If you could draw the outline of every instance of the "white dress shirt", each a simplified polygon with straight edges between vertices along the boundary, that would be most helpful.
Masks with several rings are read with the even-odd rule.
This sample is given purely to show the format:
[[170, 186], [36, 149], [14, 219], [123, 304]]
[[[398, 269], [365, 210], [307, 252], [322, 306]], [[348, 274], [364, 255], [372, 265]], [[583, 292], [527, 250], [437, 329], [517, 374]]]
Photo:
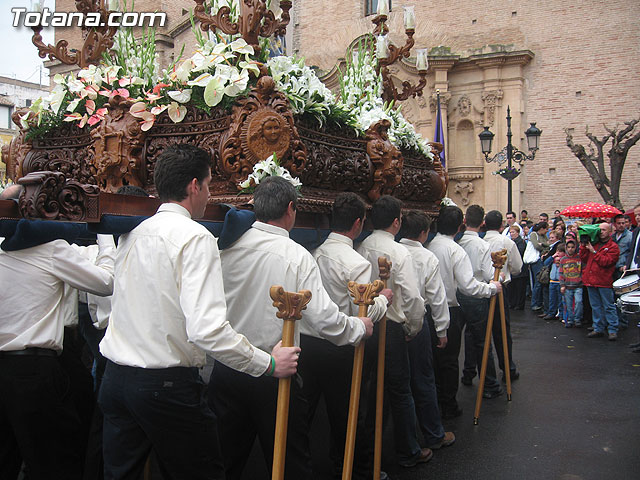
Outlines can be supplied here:
[[54, 240], [44, 244], [21, 250], [8, 252], [0, 250], [0, 290], [4, 299], [3, 306], [0, 310], [0, 351], [22, 350], [31, 347], [36, 347], [61, 351], [63, 344], [63, 331], [65, 319], [69, 316], [68, 303], [65, 302], [65, 283], [71, 287], [92, 292], [98, 295], [110, 295], [113, 290], [113, 271], [114, 251], [112, 238], [110, 243], [106, 241], [106, 235], [98, 239], [100, 250], [96, 263], [91, 262], [80, 255], [64, 240]]
[[401, 239], [400, 243], [408, 249], [413, 259], [418, 281], [419, 290], [426, 303], [431, 307], [431, 312], [435, 327], [437, 337], [446, 337], [450, 321], [450, 317], [447, 302], [446, 291], [439, 272], [439, 263], [434, 254], [425, 248], [420, 242], [408, 239]]
[[456, 290], [459, 289], [464, 295], [484, 298], [488, 298], [497, 293], [497, 289], [494, 284], [481, 282], [476, 279], [473, 275], [473, 269], [469, 257], [463, 248], [453, 240], [453, 236], [443, 235], [438, 233], [428, 245], [428, 250], [435, 254], [439, 262], [440, 272], [445, 288], [447, 296], [448, 304], [451, 307], [459, 306], [456, 297]]
[[[350, 281], [362, 284], [371, 283], [371, 264], [353, 249], [353, 240], [346, 236], [332, 232], [325, 241], [313, 252], [313, 256], [319, 268], [324, 287], [332, 301], [336, 304], [341, 312], [351, 316], [358, 316], [359, 310], [358, 305], [355, 304], [347, 286]], [[379, 296], [374, 299], [374, 304], [368, 307], [367, 315], [374, 322], [378, 322], [386, 312], [388, 302], [385, 296]], [[319, 336], [315, 330], [308, 326], [303, 318], [300, 325], [300, 333], [317, 337]]]
[[227, 319], [227, 311], [222, 282], [221, 264], [215, 237], [201, 225], [191, 220], [188, 210], [174, 202], [161, 205], [155, 215], [144, 221], [129, 233], [121, 236], [116, 255], [115, 272], [116, 276], [111, 315], [105, 336], [100, 345], [100, 350], [105, 357], [118, 364], [146, 368], [190, 367], [205, 365], [205, 353], [209, 353], [217, 360], [237, 370], [256, 376], [263, 374], [270, 365], [270, 355], [250, 344], [246, 338], [234, 331]]
[[495, 252], [503, 249], [507, 249], [507, 261], [502, 270], [505, 276], [504, 283], [506, 284], [510, 282], [511, 276], [519, 274], [523, 266], [523, 262], [516, 244], [511, 238], [503, 236], [497, 230], [488, 230], [484, 238], [484, 240], [489, 244], [491, 252]]
[[465, 231], [458, 243], [466, 252], [471, 262], [473, 270], [473, 276], [478, 280], [486, 283], [493, 279], [493, 270], [490, 247], [487, 242], [480, 238], [477, 232], [471, 231]]
[[[275, 285], [282, 286], [285, 291], [294, 292], [310, 289], [312, 297], [302, 315], [307, 327], [321, 337], [337, 345], [356, 344], [366, 335], [365, 326], [359, 318], [349, 316], [339, 311], [338, 307], [331, 299], [323, 286], [319, 269], [312, 255], [302, 246], [290, 239], [287, 231], [277, 226], [256, 221], [236, 242], [221, 252], [224, 287], [228, 308], [229, 320], [236, 330], [243, 333], [253, 344], [265, 349], [271, 349], [282, 337], [283, 321], [276, 316], [277, 311], [270, 296], [270, 288]], [[299, 322], [295, 324], [295, 344], [299, 345]]]
[[[87, 304], [89, 313], [94, 327], [99, 330], [103, 330], [107, 327], [109, 318], [111, 313], [111, 306], [112, 296], [98, 296], [90, 293], [79, 291], [79, 301]], [[91, 245], [84, 247], [73, 245], [79, 253], [89, 260], [95, 263], [98, 253], [98, 245]]]
[[378, 257], [386, 257], [392, 263], [389, 280], [386, 287], [391, 289], [394, 295], [392, 304], [388, 308], [387, 315], [388, 319], [401, 324], [407, 336], [414, 336], [421, 331], [424, 315], [424, 301], [418, 288], [418, 283], [412, 257], [406, 247], [394, 241], [394, 234], [381, 230], [376, 230], [360, 244], [357, 251], [369, 261], [372, 266], [372, 281], [379, 278]]

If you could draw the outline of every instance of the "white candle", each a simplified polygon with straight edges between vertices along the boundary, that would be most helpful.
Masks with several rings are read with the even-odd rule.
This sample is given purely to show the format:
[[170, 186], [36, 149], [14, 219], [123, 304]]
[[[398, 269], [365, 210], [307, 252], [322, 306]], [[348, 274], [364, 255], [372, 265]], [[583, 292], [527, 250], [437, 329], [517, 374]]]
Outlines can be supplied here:
[[419, 49], [421, 50], [417, 50], [416, 67], [418, 71], [425, 71], [428, 69], [428, 65], [427, 50], [425, 49]]
[[377, 9], [377, 14], [379, 15], [383, 15], [388, 16], [389, 12], [389, 0], [378, 0]]
[[376, 55], [378, 59], [383, 59], [388, 57], [388, 51], [387, 40], [386, 36], [380, 35], [378, 37], [377, 35], [376, 48]]
[[405, 30], [415, 30], [416, 23], [415, 22], [415, 15], [414, 6], [404, 6], [404, 26]]

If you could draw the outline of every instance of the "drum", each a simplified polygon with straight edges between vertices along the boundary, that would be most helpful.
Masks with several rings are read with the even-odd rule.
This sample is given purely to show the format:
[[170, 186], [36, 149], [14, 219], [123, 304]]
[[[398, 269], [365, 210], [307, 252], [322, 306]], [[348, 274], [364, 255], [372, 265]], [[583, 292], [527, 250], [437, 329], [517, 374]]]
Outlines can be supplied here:
[[640, 285], [640, 277], [636, 274], [629, 274], [613, 282], [613, 288], [616, 295], [620, 296], [634, 291], [638, 289]]
[[636, 291], [634, 292], [628, 293], [621, 296], [618, 301], [618, 304], [622, 312], [626, 314], [640, 314], [640, 291]]

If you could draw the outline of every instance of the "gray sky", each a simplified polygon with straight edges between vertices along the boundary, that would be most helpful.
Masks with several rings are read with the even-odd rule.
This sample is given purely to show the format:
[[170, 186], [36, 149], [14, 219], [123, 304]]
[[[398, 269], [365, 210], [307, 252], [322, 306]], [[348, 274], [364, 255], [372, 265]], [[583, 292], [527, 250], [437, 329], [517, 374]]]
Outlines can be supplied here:
[[[12, 27], [13, 19], [12, 7], [25, 7], [31, 11], [31, 0], [0, 0], [0, 75], [7, 77], [38, 83], [39, 79], [39, 68], [45, 59], [41, 59], [38, 55], [36, 47], [32, 44], [31, 39], [33, 32], [29, 27]], [[53, 43], [53, 28], [43, 29], [42, 35], [45, 43]], [[53, 11], [55, 4], [55, 0], [45, 0], [44, 5]], [[42, 74], [42, 82], [47, 85], [48, 70], [43, 67]]]

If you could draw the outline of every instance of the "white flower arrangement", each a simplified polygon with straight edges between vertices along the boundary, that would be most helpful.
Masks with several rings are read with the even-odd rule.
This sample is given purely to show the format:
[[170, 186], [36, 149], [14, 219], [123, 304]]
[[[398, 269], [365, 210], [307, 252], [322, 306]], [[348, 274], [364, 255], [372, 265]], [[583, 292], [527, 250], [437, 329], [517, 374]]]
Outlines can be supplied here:
[[253, 172], [249, 175], [247, 179], [239, 183], [239, 185], [242, 189], [240, 193], [252, 193], [264, 178], [272, 176], [278, 176], [283, 178], [290, 182], [299, 192], [302, 186], [301, 182], [297, 177], [293, 177], [287, 169], [281, 166], [275, 153], [266, 159], [255, 164], [253, 168]]
[[364, 133], [372, 124], [384, 119], [390, 121], [391, 126], [388, 132], [389, 140], [397, 147], [416, 151], [424, 155], [433, 161], [433, 156], [431, 149], [423, 138], [415, 130], [412, 124], [406, 121], [399, 108], [394, 108], [393, 104], [385, 104], [382, 99], [382, 77], [376, 73], [376, 60], [367, 48], [367, 44], [360, 44], [357, 52], [353, 52], [351, 59], [347, 59], [347, 68], [340, 81], [340, 94], [338, 102], [345, 109], [353, 112], [354, 118], [353, 126]]
[[451, 206], [457, 207], [457, 205], [451, 198], [444, 196], [446, 197], [443, 197], [440, 203], [441, 208], [442, 207]]
[[285, 93], [290, 102], [294, 114], [308, 113], [314, 115], [322, 125], [324, 121], [331, 113], [332, 108], [336, 103], [334, 95], [318, 78], [313, 70], [304, 64], [304, 60], [286, 56], [278, 56], [270, 59], [267, 64], [270, 73], [277, 85], [279, 90]]

